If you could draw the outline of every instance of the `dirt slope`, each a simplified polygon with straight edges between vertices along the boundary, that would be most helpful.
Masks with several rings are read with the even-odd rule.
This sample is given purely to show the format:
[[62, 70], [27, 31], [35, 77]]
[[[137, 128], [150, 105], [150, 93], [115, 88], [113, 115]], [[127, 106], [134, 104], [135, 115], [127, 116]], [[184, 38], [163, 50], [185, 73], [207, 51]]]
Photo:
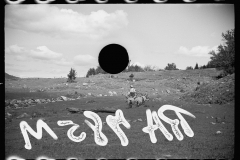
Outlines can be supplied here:
[[199, 103], [200, 104], [225, 104], [234, 101], [235, 95], [234, 87], [235, 81], [235, 74], [232, 74], [217, 80], [212, 81], [208, 83], [204, 83], [198, 86], [194, 91], [184, 94], [181, 98], [182, 99], [186, 101], [190, 101]]

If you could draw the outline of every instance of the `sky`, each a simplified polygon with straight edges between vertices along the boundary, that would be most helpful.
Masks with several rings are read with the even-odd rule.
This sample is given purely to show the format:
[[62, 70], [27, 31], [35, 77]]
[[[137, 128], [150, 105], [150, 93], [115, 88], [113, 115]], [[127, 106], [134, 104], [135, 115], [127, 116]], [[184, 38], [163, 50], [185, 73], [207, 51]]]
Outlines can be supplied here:
[[160, 69], [164, 69], [168, 63], [175, 63], [178, 69], [186, 69], [187, 66], [195, 67], [197, 62], [199, 66], [206, 65], [210, 58], [209, 52], [213, 50], [217, 52], [217, 46], [223, 44], [222, 37], [222, 33], [235, 28], [234, 15], [234, 6], [230, 4], [100, 4], [80, 4], [76, 5], [66, 4], [33, 4], [31, 5], [5, 5], [5, 72], [11, 75], [23, 78], [31, 77], [48, 78], [66, 77], [72, 67], [77, 71], [77, 77], [84, 77], [89, 69], [98, 67], [98, 55], [101, 49], [106, 45], [114, 43], [119, 44], [126, 48], [132, 64], [136, 64], [142, 66], [150, 65]]

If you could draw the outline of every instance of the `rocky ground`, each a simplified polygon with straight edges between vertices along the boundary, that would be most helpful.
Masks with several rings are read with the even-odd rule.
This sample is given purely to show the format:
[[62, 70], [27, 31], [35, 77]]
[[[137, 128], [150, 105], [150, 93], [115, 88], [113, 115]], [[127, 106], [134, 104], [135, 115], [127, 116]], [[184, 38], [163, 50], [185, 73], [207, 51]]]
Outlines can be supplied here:
[[235, 74], [231, 74], [233, 75], [229, 75], [220, 79], [214, 80], [212, 82], [208, 83], [203, 83], [196, 87], [195, 91], [184, 94], [181, 98], [187, 101], [198, 102], [196, 103], [203, 104], [225, 104], [234, 101], [235, 95]]
[[[121, 73], [112, 78], [108, 75], [98, 75], [87, 78], [77, 78], [75, 83], [67, 83], [67, 79], [63, 78], [51, 79], [37, 79], [39, 78], [10, 80], [6, 78], [5, 85], [5, 134], [6, 156], [14, 155], [18, 155], [23, 158], [35, 158], [41, 155], [46, 155], [53, 158], [80, 157], [85, 158], [97, 158], [101, 157], [112, 158], [127, 158], [131, 157], [146, 158], [233, 158], [234, 136], [234, 97], [235, 75], [229, 75], [220, 79], [216, 79], [217, 75], [221, 72], [214, 69], [205, 69], [201, 70], [173, 71], [143, 72], [145, 73], [134, 73], [134, 82], [128, 80], [131, 73]], [[196, 135], [192, 138], [187, 137], [182, 141], [175, 140], [172, 142], [167, 141], [164, 137], [157, 136], [159, 140], [156, 144], [152, 144], [149, 139], [149, 136], [140, 131], [147, 124], [146, 117], [146, 109], [156, 110], [164, 104], [169, 104], [180, 107], [190, 112], [196, 116], [195, 120], [186, 116], [184, 116]], [[109, 113], [98, 113], [105, 124], [103, 132], [110, 138], [108, 147], [100, 147], [95, 144], [91, 129], [84, 123], [84, 117], [81, 111], [86, 110], [99, 110], [101, 107], [110, 110], [122, 109], [125, 117], [133, 127], [129, 130], [123, 129], [129, 137], [130, 142], [129, 146], [124, 148], [104, 120]], [[63, 135], [62, 139], [54, 142], [49, 135], [44, 133], [42, 140], [37, 140], [31, 137], [31, 141], [34, 145], [33, 150], [29, 151], [24, 148], [24, 141], [20, 131], [19, 124], [23, 120], [29, 123], [35, 129], [36, 121], [40, 118], [45, 119], [46, 123], [53, 127], [53, 131], [60, 136]], [[68, 118], [80, 124], [89, 136], [86, 140], [78, 144], [70, 141], [66, 135], [68, 128], [62, 129], [55, 123], [59, 120]], [[146, 104], [136, 108], [128, 109], [123, 94], [127, 93], [131, 84], [136, 88], [137, 92], [142, 93], [148, 93], [150, 100]], [[165, 114], [173, 117], [178, 118], [170, 111]], [[171, 131], [170, 126], [166, 126], [167, 130]], [[77, 135], [81, 133], [78, 129], [75, 134]], [[160, 131], [155, 135], [162, 135]]]

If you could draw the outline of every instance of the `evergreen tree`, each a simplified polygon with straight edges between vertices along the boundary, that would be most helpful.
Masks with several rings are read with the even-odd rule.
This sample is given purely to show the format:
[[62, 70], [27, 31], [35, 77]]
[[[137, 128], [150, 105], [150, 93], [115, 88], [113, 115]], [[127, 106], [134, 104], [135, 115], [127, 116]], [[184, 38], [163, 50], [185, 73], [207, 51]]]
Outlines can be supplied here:
[[86, 77], [89, 77], [91, 75], [95, 75], [96, 73], [95, 69], [94, 68], [90, 68], [87, 73]]
[[196, 65], [194, 69], [199, 69], [198, 64], [197, 62]]
[[74, 82], [74, 81], [76, 78], [77, 72], [73, 69], [71, 67], [71, 69], [68, 75], [67, 74], [68, 78], [67, 82], [71, 82], [70, 83]]

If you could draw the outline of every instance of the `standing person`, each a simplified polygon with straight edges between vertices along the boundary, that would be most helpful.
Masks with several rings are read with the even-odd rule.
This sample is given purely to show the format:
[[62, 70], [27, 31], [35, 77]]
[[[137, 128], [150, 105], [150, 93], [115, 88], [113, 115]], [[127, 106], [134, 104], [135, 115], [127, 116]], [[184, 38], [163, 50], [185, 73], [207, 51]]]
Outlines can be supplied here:
[[130, 89], [129, 96], [134, 98], [136, 95], [136, 90], [132, 87], [134, 86], [130, 85]]

